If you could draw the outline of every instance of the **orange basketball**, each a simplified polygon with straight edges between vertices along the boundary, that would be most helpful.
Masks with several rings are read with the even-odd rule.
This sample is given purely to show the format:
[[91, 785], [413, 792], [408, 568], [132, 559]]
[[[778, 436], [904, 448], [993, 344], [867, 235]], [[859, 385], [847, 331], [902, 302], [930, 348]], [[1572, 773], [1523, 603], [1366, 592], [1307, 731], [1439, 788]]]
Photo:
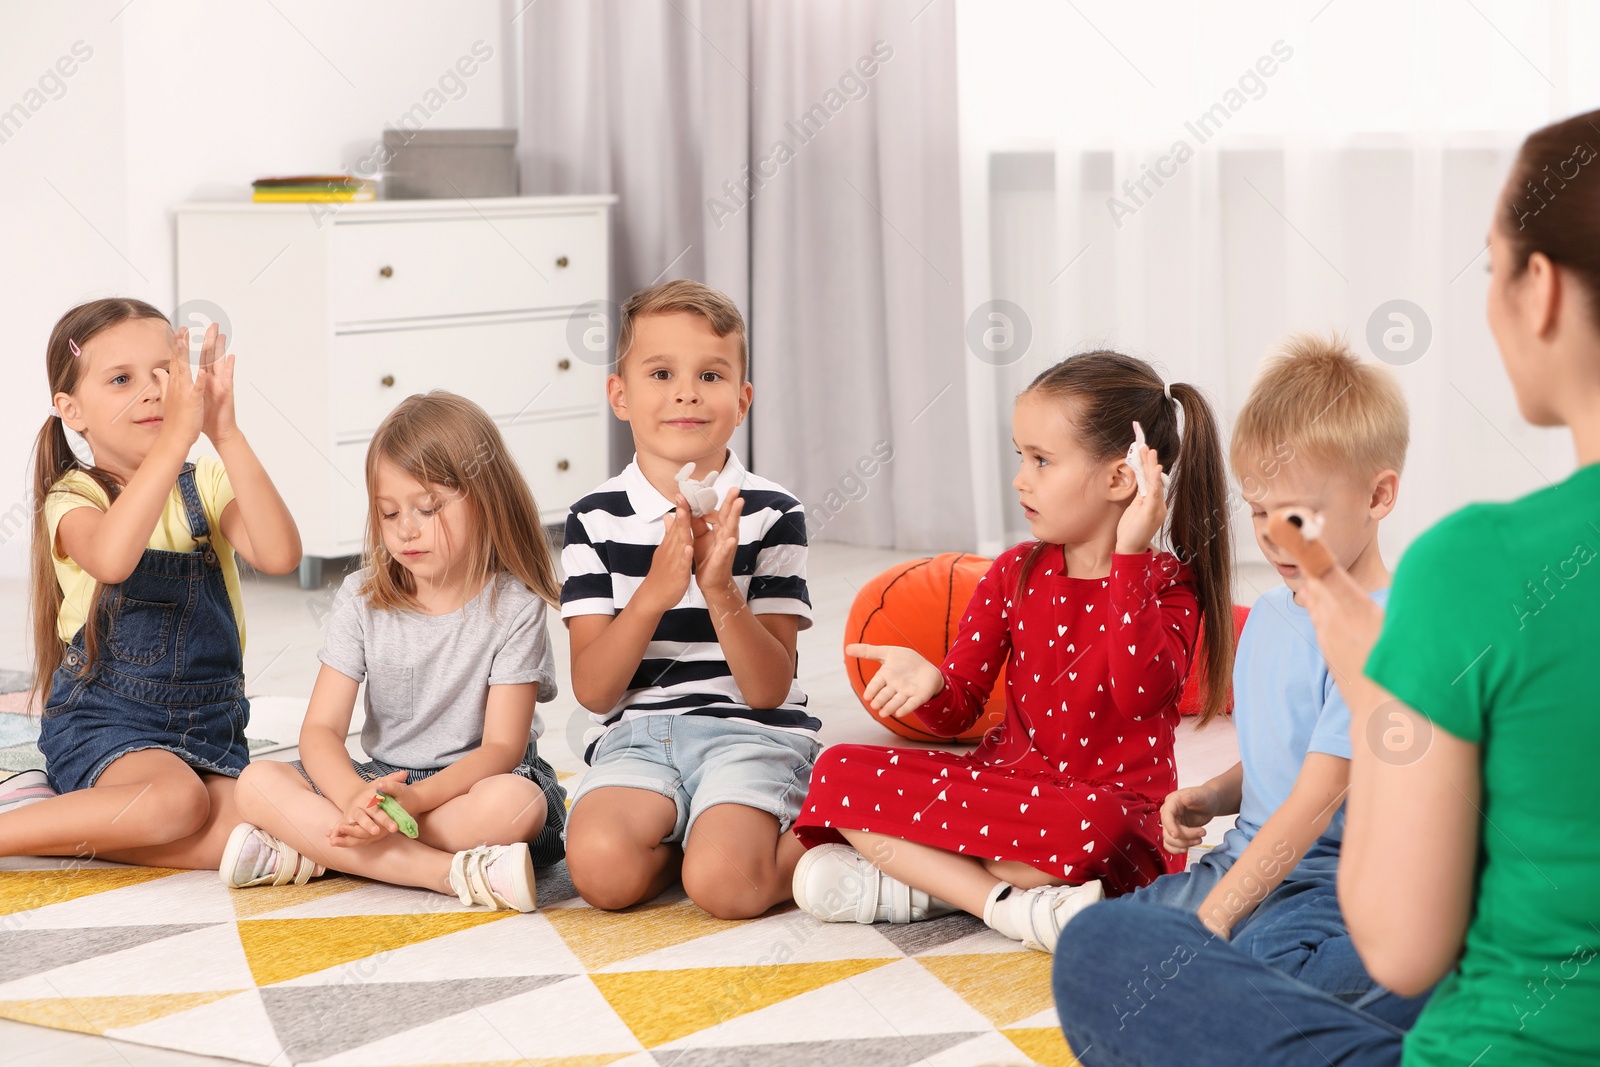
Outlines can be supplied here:
[[[947, 553], [927, 559], [912, 560], [892, 567], [865, 584], [856, 595], [845, 626], [845, 646], [856, 643], [910, 647], [937, 666], [943, 664], [977, 584], [993, 561], [971, 554]], [[916, 740], [975, 742], [1005, 718], [1005, 675], [1002, 667], [980, 720], [955, 740], [927, 732], [916, 717], [880, 719], [869, 707], [868, 713], [897, 735]], [[847, 672], [858, 699], [862, 699], [868, 682], [879, 667], [878, 662], [845, 656]]]

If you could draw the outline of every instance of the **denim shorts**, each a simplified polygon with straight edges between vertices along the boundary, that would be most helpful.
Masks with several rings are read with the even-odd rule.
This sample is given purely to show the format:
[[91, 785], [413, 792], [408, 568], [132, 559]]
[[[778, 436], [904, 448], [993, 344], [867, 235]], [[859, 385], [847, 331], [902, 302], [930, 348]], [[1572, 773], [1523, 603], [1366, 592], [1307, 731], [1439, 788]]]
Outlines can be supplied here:
[[[566, 794], [550, 764], [537, 754], [536, 742], [530, 742], [522, 763], [509, 772], [538, 784], [546, 799], [547, 811], [544, 827], [529, 845], [535, 867], [549, 866], [563, 860], [565, 853]], [[413, 785], [438, 773], [444, 768], [421, 769], [403, 768], [376, 759], [361, 763], [352, 758], [352, 767], [364, 781], [371, 781], [402, 770], [407, 771], [406, 784]], [[290, 763], [306, 780], [319, 795], [323, 795], [298, 759]]]
[[574, 795], [574, 806], [592, 789], [614, 787], [646, 789], [673, 800], [676, 808], [676, 823], [662, 843], [684, 843], [699, 815], [716, 804], [742, 804], [774, 815], [785, 832], [794, 824], [809, 786], [811, 769], [822, 745], [809, 734], [784, 731], [709, 715], [679, 714], [646, 715], [618, 722], [595, 744], [588, 769]]
[[153, 748], [174, 753], [198, 773], [214, 773], [237, 778], [250, 759], [244, 736], [250, 713], [241, 679], [212, 683], [163, 683], [136, 678], [115, 669], [116, 664], [102, 663], [90, 678], [77, 676], [84, 654], [73, 645], [53, 677], [51, 693], [41, 720], [38, 746], [45, 759], [49, 783], [59, 794], [92, 787], [108, 766], [127, 753]]

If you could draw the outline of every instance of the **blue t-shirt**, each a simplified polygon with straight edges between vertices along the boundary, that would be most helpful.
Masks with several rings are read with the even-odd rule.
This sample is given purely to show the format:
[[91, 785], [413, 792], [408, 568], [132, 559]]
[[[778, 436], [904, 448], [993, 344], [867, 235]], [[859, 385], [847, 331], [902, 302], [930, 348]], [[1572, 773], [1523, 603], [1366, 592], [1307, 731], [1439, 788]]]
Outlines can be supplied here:
[[[1235, 829], [1228, 830], [1222, 847], [1237, 859], [1263, 824], [1289, 796], [1307, 755], [1314, 752], [1351, 759], [1350, 714], [1319, 647], [1309, 613], [1294, 601], [1291, 589], [1282, 585], [1263, 594], [1252, 609], [1239, 639], [1233, 674], [1234, 718], [1243, 769], [1241, 808]], [[1335, 853], [1342, 838], [1344, 810], [1342, 803], [1322, 837], [1313, 847], [1318, 854]], [[1387, 602], [1388, 589], [1370, 594], [1381, 606]]]

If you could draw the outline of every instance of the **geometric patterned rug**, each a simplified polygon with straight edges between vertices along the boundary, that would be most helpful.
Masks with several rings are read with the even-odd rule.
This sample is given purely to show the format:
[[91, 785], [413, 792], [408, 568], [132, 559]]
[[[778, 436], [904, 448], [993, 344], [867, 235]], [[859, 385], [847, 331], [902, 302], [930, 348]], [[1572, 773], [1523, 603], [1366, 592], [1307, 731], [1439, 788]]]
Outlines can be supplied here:
[[965, 914], [909, 926], [821, 924], [792, 907], [746, 923], [713, 919], [674, 890], [623, 915], [596, 911], [577, 898], [561, 865], [539, 872], [537, 913], [466, 909], [453, 897], [336, 875], [299, 887], [228, 890], [214, 873], [137, 868], [97, 862], [0, 858], [0, 1017], [170, 1049], [283, 1067], [397, 1067], [403, 1065], [688, 1067], [890, 1065], [1075, 1064], [1058, 1027], [1049, 990], [1050, 955], [1024, 951]]

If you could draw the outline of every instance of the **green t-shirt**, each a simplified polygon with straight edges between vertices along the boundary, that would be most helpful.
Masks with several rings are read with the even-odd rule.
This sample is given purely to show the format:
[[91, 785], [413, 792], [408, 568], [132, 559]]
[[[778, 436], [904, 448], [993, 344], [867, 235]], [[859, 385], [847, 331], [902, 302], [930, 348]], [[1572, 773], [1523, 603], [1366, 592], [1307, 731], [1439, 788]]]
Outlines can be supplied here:
[[1600, 1063], [1600, 835], [1593, 823], [1600, 740], [1600, 463], [1581, 468], [1562, 483], [1507, 504], [1474, 504], [1446, 518], [1416, 541], [1397, 566], [1381, 636], [1365, 668], [1368, 676], [1444, 731], [1480, 746], [1482, 793], [1474, 908], [1461, 961], [1440, 984], [1405, 1044], [1404, 1065], [1587, 1065]]

